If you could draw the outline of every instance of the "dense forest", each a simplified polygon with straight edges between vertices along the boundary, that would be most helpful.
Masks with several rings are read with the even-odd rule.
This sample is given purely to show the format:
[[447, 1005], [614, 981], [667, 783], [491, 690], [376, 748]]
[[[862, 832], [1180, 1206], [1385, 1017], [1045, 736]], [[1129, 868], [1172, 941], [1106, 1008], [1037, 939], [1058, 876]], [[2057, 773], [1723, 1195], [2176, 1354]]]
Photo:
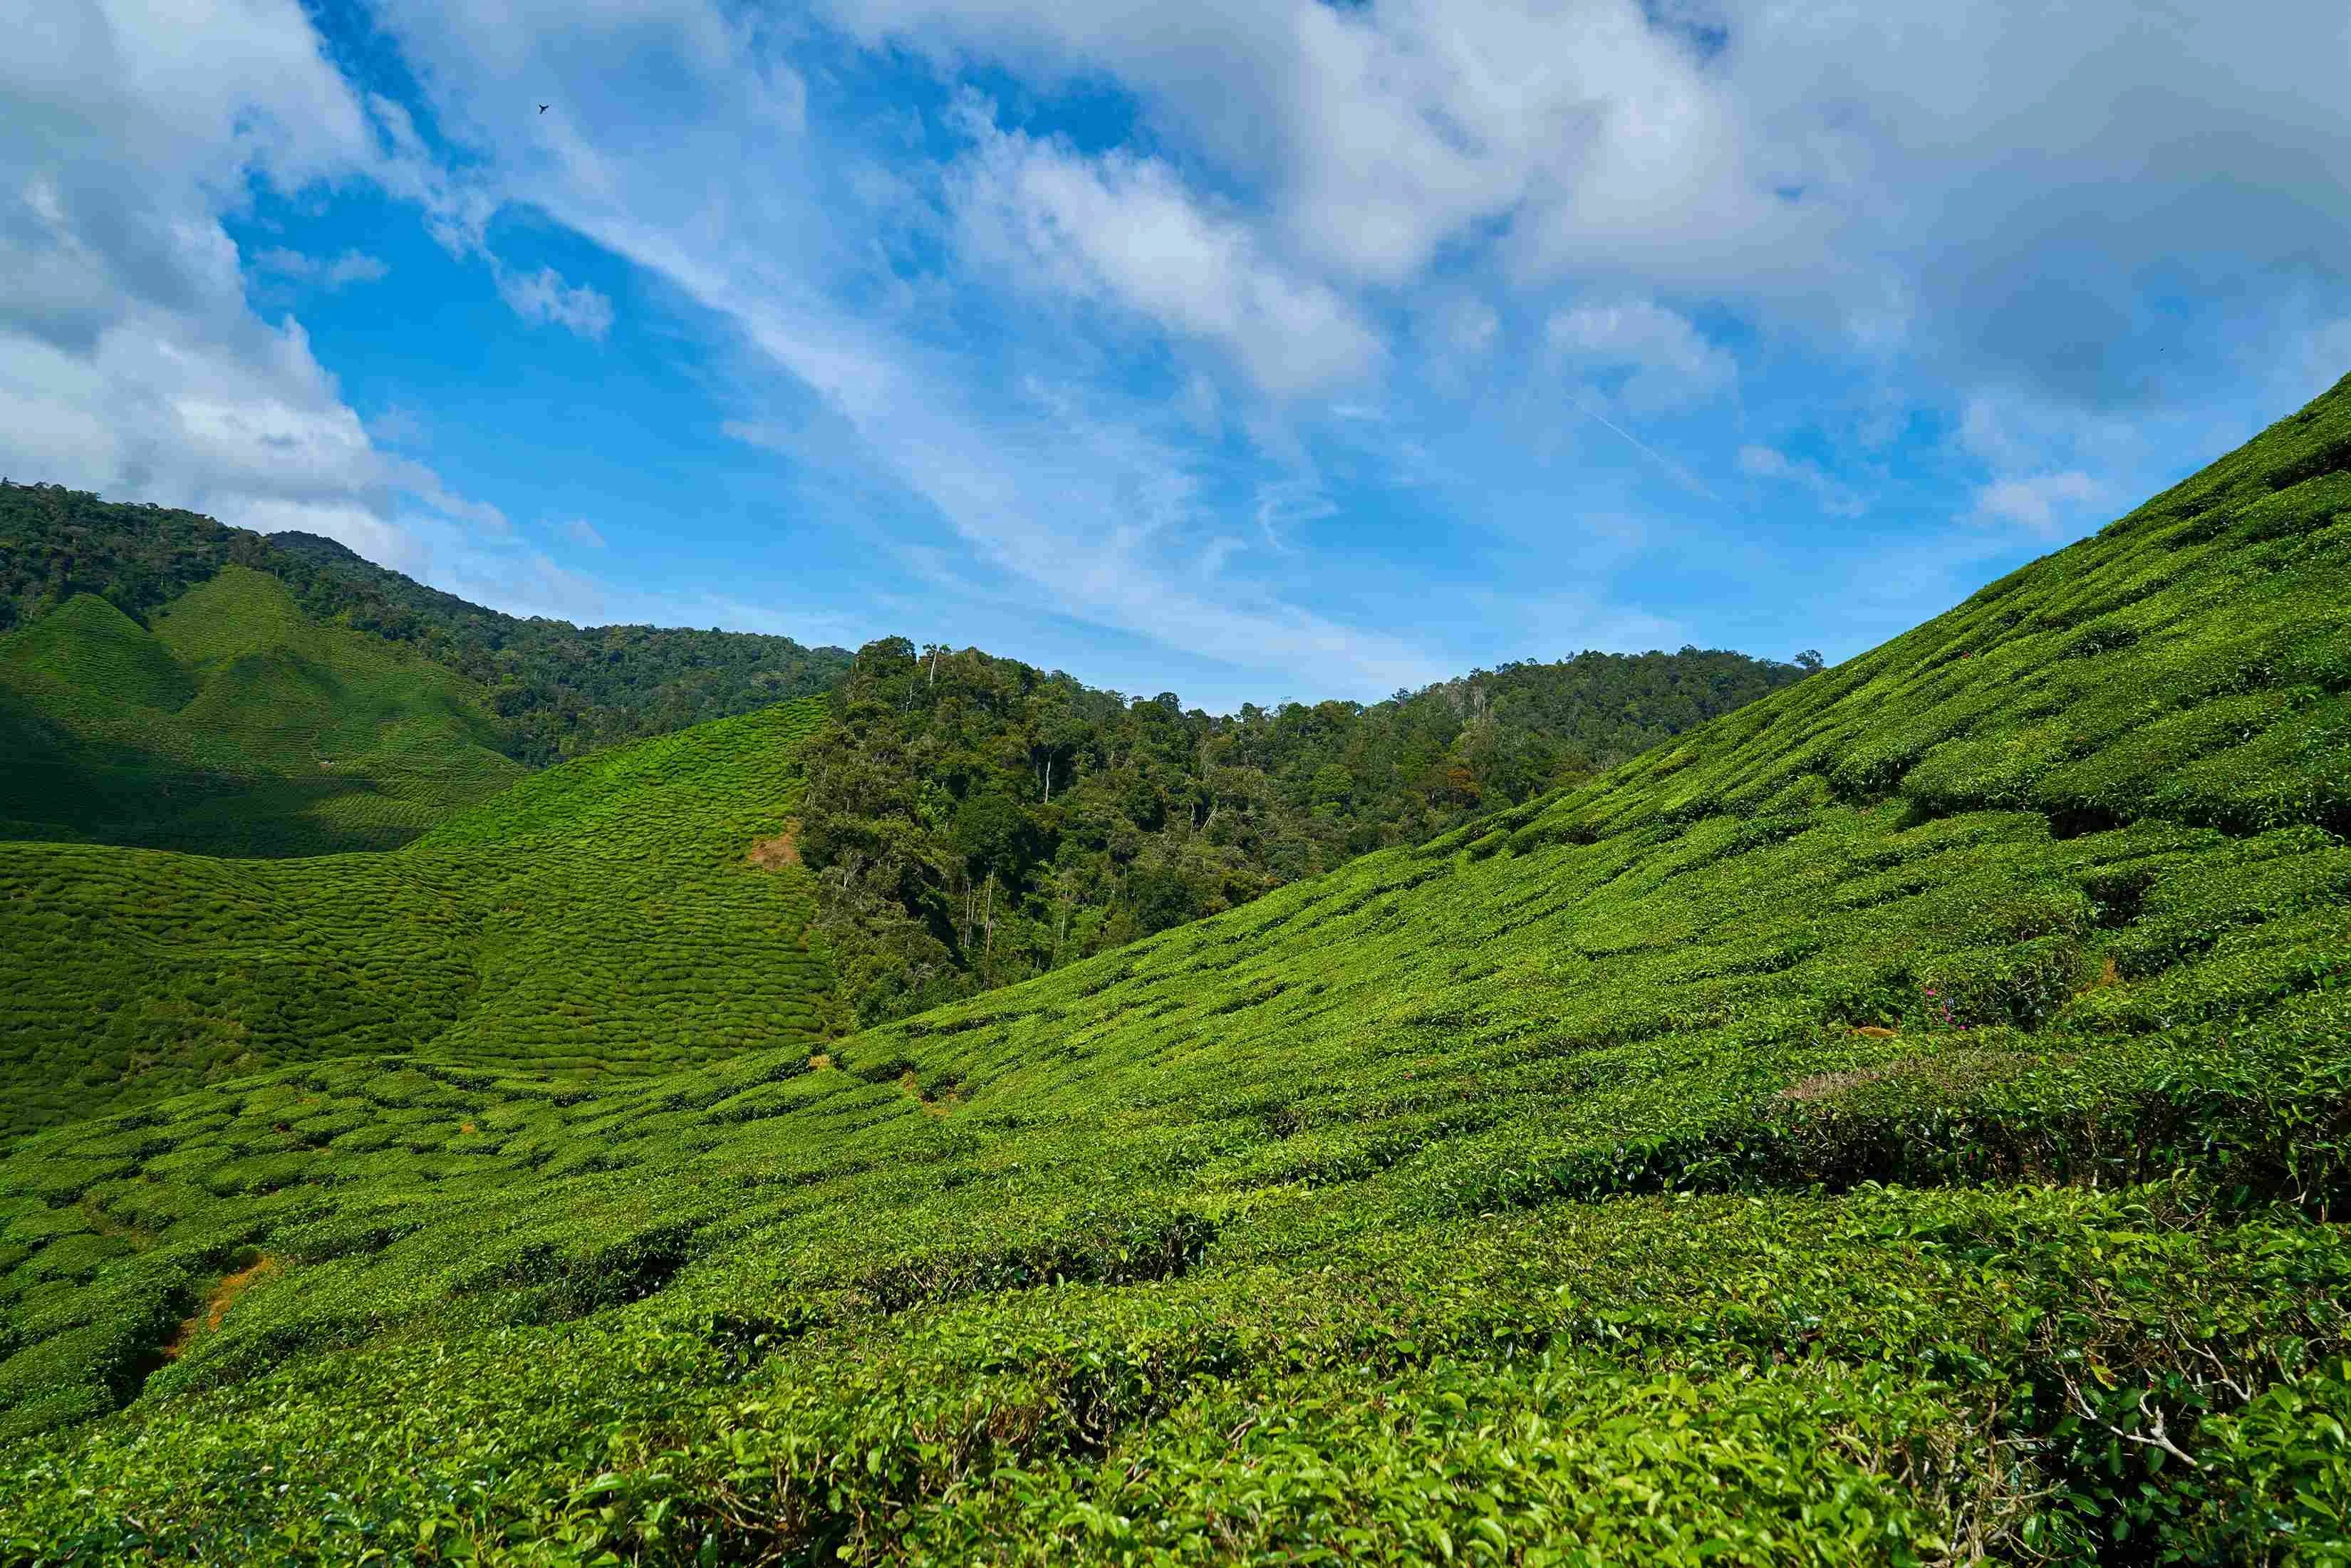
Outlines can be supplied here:
[[1168, 694], [1133, 699], [1007, 659], [891, 638], [867, 644], [832, 699], [834, 720], [810, 741], [799, 852], [820, 878], [822, 927], [856, 1020], [866, 1026], [1030, 976], [1238, 904], [1380, 847], [1425, 841], [1479, 814], [1586, 778], [1680, 732], [1799, 679], [1818, 662], [1809, 652], [1792, 664], [1695, 648], [1632, 655], [1587, 653], [1555, 663], [1513, 663], [1368, 706], [1335, 701], [1212, 716]]
[[805, 647], [785, 637], [743, 632], [623, 625], [583, 629], [560, 621], [505, 616], [366, 561], [333, 540], [297, 532], [265, 536], [183, 510], [109, 501], [59, 486], [0, 484], [0, 633], [38, 618], [79, 592], [98, 594], [144, 625], [149, 614], [235, 563], [267, 571], [286, 583], [301, 610], [318, 620], [399, 642], [489, 689], [498, 716], [510, 729], [509, 755], [534, 766], [828, 689], [851, 661], [843, 649]]

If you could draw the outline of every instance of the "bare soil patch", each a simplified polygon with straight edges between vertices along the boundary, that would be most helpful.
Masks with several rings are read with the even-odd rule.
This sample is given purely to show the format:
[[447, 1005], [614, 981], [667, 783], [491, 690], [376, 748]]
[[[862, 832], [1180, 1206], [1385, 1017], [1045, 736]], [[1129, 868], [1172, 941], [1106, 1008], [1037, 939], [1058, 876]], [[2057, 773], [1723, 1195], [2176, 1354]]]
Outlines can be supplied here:
[[784, 831], [775, 836], [754, 843], [747, 853], [747, 862], [766, 869], [801, 865], [801, 859], [795, 838], [800, 825], [796, 819], [787, 822]]

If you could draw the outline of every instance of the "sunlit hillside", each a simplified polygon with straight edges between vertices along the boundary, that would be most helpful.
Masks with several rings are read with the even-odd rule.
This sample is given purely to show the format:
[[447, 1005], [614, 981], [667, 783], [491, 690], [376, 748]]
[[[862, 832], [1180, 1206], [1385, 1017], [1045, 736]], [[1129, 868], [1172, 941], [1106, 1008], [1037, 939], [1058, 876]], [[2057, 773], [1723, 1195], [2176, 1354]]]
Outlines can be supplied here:
[[375, 637], [313, 623], [274, 576], [234, 564], [165, 605], [143, 626], [102, 597], [82, 592], [0, 642], [0, 740], [10, 758], [0, 777], [0, 835], [21, 840], [94, 841], [245, 856], [277, 856], [394, 847], [527, 773], [501, 749], [508, 738], [483, 687]]
[[[1773, 694], [1582, 787], [1008, 989], [827, 1045], [802, 1040], [663, 1075], [581, 1082], [535, 1072], [522, 1024], [462, 1013], [431, 1052], [372, 1040], [26, 1140], [0, 1163], [7, 1291], [0, 1542], [49, 1562], [149, 1552], [225, 1560], [1151, 1562], [1917, 1563], [1970, 1559], [2341, 1563], [2351, 1551], [2351, 380], [2203, 473], [1880, 649]], [[697, 1027], [772, 974], [768, 949], [714, 949], [676, 1027]], [[698, 889], [665, 879], [631, 906], [642, 928], [707, 907]], [[536, 822], [518, 793], [487, 838], [517, 841]], [[455, 826], [387, 864], [471, 851]], [[565, 939], [544, 960], [588, 973], [590, 945]], [[593, 1019], [616, 1051], [645, 1023]]]
[[185, 510], [117, 500], [57, 485], [16, 484], [0, 477], [0, 634], [16, 632], [81, 597], [104, 600], [131, 617], [146, 621], [235, 567], [276, 580], [280, 593], [317, 627], [360, 633], [379, 660], [394, 652], [452, 676], [496, 715], [501, 751], [534, 767], [828, 690], [849, 671], [852, 656], [843, 649], [803, 646], [782, 636], [638, 624], [581, 627], [559, 620], [509, 615], [439, 591], [365, 559], [335, 540], [298, 530], [263, 535]]
[[0, 842], [0, 937], [8, 985], [0, 1000], [0, 1135], [284, 1065], [392, 1051], [577, 1073], [654, 1071], [821, 1035], [832, 987], [825, 957], [807, 944], [814, 890], [788, 851], [787, 828], [802, 789], [796, 756], [822, 707], [810, 699], [621, 747], [531, 776], [398, 852], [283, 860], [234, 860], [109, 846]]

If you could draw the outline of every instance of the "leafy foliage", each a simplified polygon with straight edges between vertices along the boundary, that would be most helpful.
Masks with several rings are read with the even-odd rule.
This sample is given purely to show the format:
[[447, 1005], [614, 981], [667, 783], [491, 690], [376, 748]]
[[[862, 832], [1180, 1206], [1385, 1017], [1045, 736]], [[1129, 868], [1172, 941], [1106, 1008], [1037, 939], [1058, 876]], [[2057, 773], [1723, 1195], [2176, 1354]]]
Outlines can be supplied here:
[[[1015, 986], [825, 1045], [750, 1051], [661, 1076], [578, 1080], [417, 1056], [314, 1060], [41, 1134], [0, 1159], [9, 1464], [0, 1468], [0, 1551], [30, 1560], [441, 1558], [504, 1563], [1064, 1560], [1907, 1563], [1975, 1560], [2335, 1563], [2351, 1556], [2351, 849], [2344, 845], [2351, 381], [2182, 486], [1869, 655], [1801, 681], [1588, 782]], [[1004, 820], [975, 817], [967, 842], [993, 853]]]
[[833, 702], [835, 721], [811, 742], [804, 846], [822, 886], [823, 924], [855, 1016], [869, 1025], [1030, 976], [1249, 900], [1376, 848], [1422, 841], [1487, 811], [1579, 779], [1801, 677], [1802, 670], [1721, 651], [1582, 655], [1554, 664], [1516, 663], [1366, 706], [1345, 702], [1244, 708], [1228, 718], [1183, 709], [1173, 694], [1132, 701], [1010, 660], [887, 639], [866, 646]]
[[650, 1071], [823, 1035], [833, 986], [823, 954], [806, 942], [814, 900], [805, 871], [746, 857], [783, 834], [800, 793], [796, 750], [822, 709], [808, 700], [629, 746], [530, 776], [395, 852], [247, 862], [84, 844], [0, 843], [0, 1098], [3, 1136], [287, 1063], [385, 1051], [590, 1074]]
[[300, 612], [277, 578], [234, 564], [152, 613], [152, 627], [140, 625], [106, 600], [84, 592], [0, 642], [0, 740], [10, 758], [0, 782], [0, 835], [57, 841], [84, 840], [244, 855], [287, 855], [397, 847], [449, 814], [516, 781], [526, 770], [501, 752], [509, 738], [482, 687], [378, 639], [317, 625]]
[[277, 576], [304, 612], [321, 622], [387, 639], [485, 687], [507, 732], [503, 748], [517, 760], [538, 767], [629, 738], [655, 735], [829, 689], [845, 673], [850, 654], [763, 634], [635, 626], [585, 628], [539, 618], [519, 619], [482, 608], [367, 562], [333, 541], [299, 532], [263, 536], [183, 511], [119, 503], [58, 486], [0, 484], [0, 632], [36, 620], [80, 593], [100, 596], [137, 621], [236, 563]]

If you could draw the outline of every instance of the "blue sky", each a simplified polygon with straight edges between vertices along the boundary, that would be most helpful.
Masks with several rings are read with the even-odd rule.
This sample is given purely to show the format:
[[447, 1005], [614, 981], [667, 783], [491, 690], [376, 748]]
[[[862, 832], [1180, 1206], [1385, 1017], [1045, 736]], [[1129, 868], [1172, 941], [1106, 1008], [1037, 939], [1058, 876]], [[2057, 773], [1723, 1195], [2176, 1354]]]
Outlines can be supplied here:
[[1206, 706], [1385, 693], [1510, 658], [1691, 643], [1847, 657], [2127, 508], [2351, 371], [2350, 12], [2279, 2], [2248, 16], [2183, 5], [1790, 6], [1767, 0], [1407, 2], [842, 0], [784, 8], [696, 0], [53, 0], [14, 24], [0, 92], [0, 471], [331, 536], [434, 584], [517, 612], [756, 629], [848, 644], [893, 632], [1008, 653], [1133, 693], [1172, 689]]

